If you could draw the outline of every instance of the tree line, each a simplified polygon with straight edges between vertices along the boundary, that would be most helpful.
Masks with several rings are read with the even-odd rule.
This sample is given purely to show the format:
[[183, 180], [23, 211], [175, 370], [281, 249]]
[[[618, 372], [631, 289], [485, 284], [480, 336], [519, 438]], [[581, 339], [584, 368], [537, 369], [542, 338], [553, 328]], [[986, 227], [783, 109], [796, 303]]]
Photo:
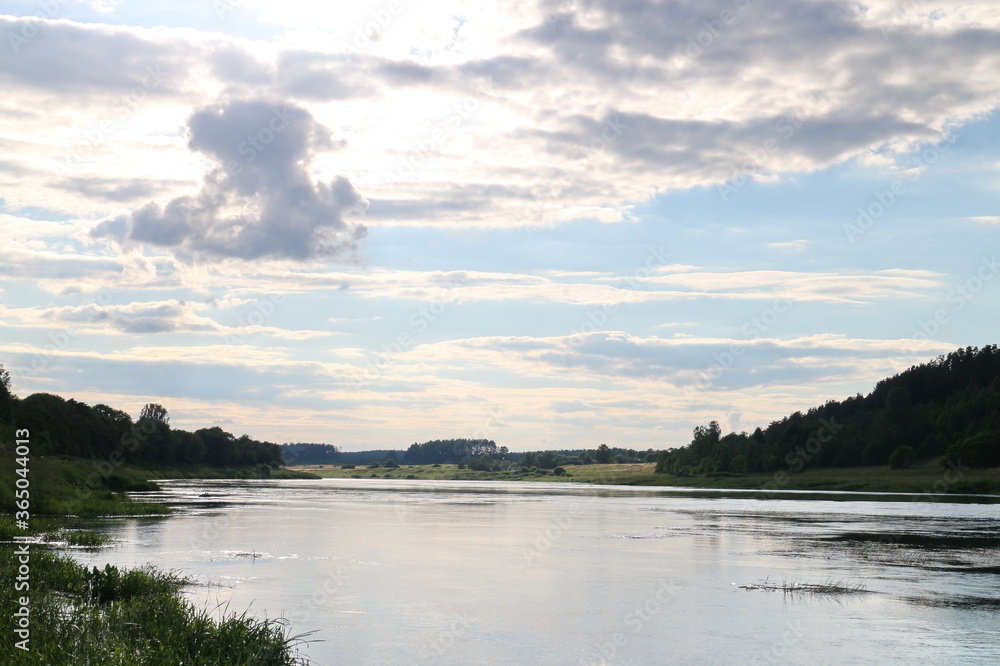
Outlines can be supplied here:
[[168, 411], [161, 405], [152, 402], [143, 407], [137, 420], [126, 412], [103, 404], [92, 405], [48, 393], [35, 393], [22, 399], [10, 393], [10, 375], [0, 365], [0, 423], [31, 431], [32, 451], [39, 455], [54, 455], [113, 460], [133, 463], [191, 465], [199, 464], [224, 467], [240, 467], [261, 465], [276, 466], [281, 464], [281, 448], [276, 444], [256, 440], [246, 435], [237, 437], [219, 427], [203, 428], [192, 432], [170, 427]]
[[459, 439], [433, 440], [420, 444], [415, 442], [405, 452], [405, 460], [407, 464], [451, 464], [464, 463], [470, 459], [485, 456], [489, 458], [502, 458], [508, 454], [508, 447], [498, 447], [494, 440], [461, 438]]
[[292, 465], [306, 465], [333, 464], [339, 461], [341, 452], [338, 447], [330, 444], [308, 443], [287, 443], [281, 445], [282, 458], [285, 464]]
[[995, 344], [982, 348], [966, 347], [878, 382], [869, 395], [858, 394], [841, 401], [833, 400], [804, 412], [796, 412], [750, 434], [746, 432], [723, 434], [717, 421], [695, 428], [691, 444], [660, 453], [655, 471], [675, 474], [772, 472], [783, 468], [796, 472], [806, 468], [847, 467], [865, 465], [900, 467], [941, 457], [975, 467], [1000, 467], [1000, 352]]

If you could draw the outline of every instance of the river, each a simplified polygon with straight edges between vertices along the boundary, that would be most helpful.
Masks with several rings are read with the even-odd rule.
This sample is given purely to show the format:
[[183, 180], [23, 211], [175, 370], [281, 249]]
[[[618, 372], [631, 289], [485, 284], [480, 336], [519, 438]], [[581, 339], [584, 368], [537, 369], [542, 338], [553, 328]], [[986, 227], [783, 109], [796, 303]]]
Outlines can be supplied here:
[[[1000, 497], [967, 497], [961, 502], [929, 502], [922, 496], [866, 496], [863, 502], [842, 494], [786, 494], [769, 499], [764, 495], [552, 483], [411, 481], [371, 479], [265, 481], [164, 481], [162, 491], [142, 495], [179, 507], [171, 518], [107, 518], [97, 527], [118, 541], [114, 548], [73, 553], [84, 564], [152, 565], [177, 571], [195, 581], [185, 591], [197, 606], [289, 619], [293, 634], [311, 633], [301, 651], [317, 665], [366, 664], [1000, 664]], [[826, 584], [830, 589], [768, 589]]]

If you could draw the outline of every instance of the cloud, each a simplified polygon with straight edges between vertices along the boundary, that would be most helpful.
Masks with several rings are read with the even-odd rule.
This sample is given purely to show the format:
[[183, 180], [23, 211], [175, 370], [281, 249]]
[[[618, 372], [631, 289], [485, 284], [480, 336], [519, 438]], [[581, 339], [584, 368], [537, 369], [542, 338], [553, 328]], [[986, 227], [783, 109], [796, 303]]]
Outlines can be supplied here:
[[[405, 362], [418, 366], [423, 363], [460, 368], [476, 365], [478, 374], [490, 366], [503, 368], [522, 377], [581, 382], [592, 385], [610, 381], [619, 387], [629, 385], [668, 388], [694, 394], [715, 391], [736, 391], [754, 388], [833, 385], [848, 381], [873, 378], [891, 368], [908, 367], [915, 356], [928, 359], [952, 349], [952, 343], [924, 340], [885, 340], [851, 339], [841, 335], [819, 334], [786, 340], [760, 337], [749, 339], [640, 337], [620, 331], [603, 331], [555, 337], [493, 336], [434, 343], [415, 348]], [[880, 369], [874, 372], [870, 365], [877, 364]]]
[[363, 213], [369, 204], [345, 177], [339, 176], [328, 182], [313, 182], [309, 167], [317, 152], [334, 148], [329, 131], [317, 123], [309, 111], [291, 104], [275, 104], [260, 100], [227, 102], [199, 110], [189, 118], [189, 148], [209, 156], [216, 164], [205, 177], [200, 192], [174, 198], [163, 206], [152, 201], [128, 215], [126, 229], [121, 218], [106, 220], [92, 230], [93, 237], [116, 237], [124, 243], [130, 242], [168, 249], [184, 260], [214, 257], [227, 257], [251, 260], [265, 258], [298, 260], [323, 259], [354, 251], [367, 232], [363, 225], [346, 222], [345, 215]]
[[155, 187], [154, 182], [140, 179], [121, 179], [90, 177], [71, 177], [63, 180], [58, 186], [69, 191], [77, 192], [86, 196], [113, 202], [129, 202], [139, 199], [147, 198], [154, 193]]
[[810, 240], [801, 239], [787, 242], [776, 242], [767, 244], [768, 247], [787, 253], [796, 253], [801, 252], [808, 248], [811, 244]]

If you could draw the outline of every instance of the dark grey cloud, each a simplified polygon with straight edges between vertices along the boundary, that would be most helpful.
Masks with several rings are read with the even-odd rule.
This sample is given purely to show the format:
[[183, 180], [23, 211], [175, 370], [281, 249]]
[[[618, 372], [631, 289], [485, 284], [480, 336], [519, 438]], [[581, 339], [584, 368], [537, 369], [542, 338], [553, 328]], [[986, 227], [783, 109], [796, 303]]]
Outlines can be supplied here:
[[[56, 308], [46, 311], [45, 318], [58, 323], [69, 324], [106, 325], [120, 332], [131, 334], [147, 334], [172, 332], [178, 330], [181, 320], [190, 312], [183, 302], [177, 301], [155, 303], [136, 303], [125, 306], [104, 306], [94, 305]], [[194, 328], [208, 331], [213, 330], [210, 326], [198, 326]]]
[[835, 344], [792, 342], [764, 339], [733, 341], [723, 339], [690, 341], [638, 338], [619, 332], [596, 332], [562, 340], [521, 338], [492, 339], [488, 346], [507, 352], [533, 358], [556, 368], [583, 371], [594, 377], [627, 377], [657, 381], [692, 390], [738, 390], [764, 386], [798, 385], [804, 382], [834, 382], [852, 378], [863, 372], [865, 363], [892, 355], [892, 351], [880, 347], [850, 348]]
[[317, 152], [334, 148], [329, 131], [316, 122], [308, 111], [293, 105], [251, 100], [214, 105], [194, 113], [189, 120], [189, 147], [210, 157], [217, 165], [206, 175], [200, 192], [175, 198], [163, 206], [153, 201], [132, 212], [124, 226], [120, 219], [104, 221], [90, 232], [96, 237], [107, 237], [169, 249], [183, 259], [229, 257], [250, 260], [262, 258], [303, 260], [329, 258], [354, 251], [367, 232], [363, 225], [349, 223], [344, 216], [363, 213], [369, 204], [345, 177], [337, 177], [329, 182], [314, 182], [310, 175], [311, 161]]
[[[619, 98], [602, 108], [620, 109], [629, 128], [607, 148], [636, 166], [718, 181], [738, 169], [751, 151], [760, 152], [765, 140], [776, 139], [774, 171], [781, 171], [790, 163], [815, 169], [880, 146], [940, 140], [943, 126], [996, 99], [991, 77], [1000, 66], [1000, 31], [979, 27], [928, 30], [916, 25], [888, 28], [866, 17], [865, 8], [846, 0], [751, 2], [747, 0], [579, 0], [571, 3], [550, 0], [544, 20], [518, 37], [549, 52], [532, 65], [517, 63], [528, 75], [542, 68], [582, 86], [585, 82], [614, 92]], [[658, 89], [732, 90], [732, 103], [740, 114], [680, 115], [667, 105], [662, 112], [631, 113], [631, 91]], [[602, 133], [607, 117], [602, 110], [588, 120], [566, 116], [560, 127], [520, 132], [544, 136], [545, 147], [556, 154], [576, 155]], [[509, 57], [475, 63], [477, 74], [492, 75], [497, 86], [518, 77], [511, 74]], [[814, 105], [805, 85], [825, 97]], [[792, 117], [794, 132], [776, 126]]]
[[[585, 149], [596, 137], [611, 136], [605, 148], [625, 161], [666, 171], [675, 170], [717, 178], [742, 161], [752, 160], [758, 170], [767, 171], [771, 156], [784, 159], [790, 156], [800, 156], [817, 163], [829, 162], [879, 143], [905, 138], [919, 137], [929, 141], [937, 135], [924, 125], [894, 116], [846, 116], [840, 112], [810, 118], [804, 110], [801, 115], [794, 112], [780, 116], [748, 119], [740, 121], [667, 119], [644, 114], [612, 113], [601, 119], [572, 118], [565, 130], [548, 133], [536, 130], [529, 133], [542, 138], [551, 152], [565, 155], [568, 159], [586, 157]], [[620, 132], [612, 133], [619, 126]]]
[[136, 98], [177, 92], [186, 78], [189, 67], [198, 61], [200, 55], [192, 44], [157, 42], [148, 40], [124, 30], [44, 20], [34, 17], [18, 19], [0, 16], [0, 34], [5, 35], [4, 48], [0, 49], [0, 80], [3, 84], [58, 91], [62, 96], [85, 95], [95, 91], [104, 94], [135, 92]]

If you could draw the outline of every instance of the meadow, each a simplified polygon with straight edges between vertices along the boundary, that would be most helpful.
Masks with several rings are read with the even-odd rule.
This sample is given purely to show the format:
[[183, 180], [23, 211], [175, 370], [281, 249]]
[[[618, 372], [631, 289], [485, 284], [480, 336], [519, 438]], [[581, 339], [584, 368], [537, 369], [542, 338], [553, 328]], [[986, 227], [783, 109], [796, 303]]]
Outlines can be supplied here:
[[651, 486], [749, 490], [810, 490], [825, 491], [917, 493], [932, 495], [971, 494], [1000, 494], [1000, 468], [974, 470], [954, 463], [950, 466], [939, 459], [905, 469], [892, 470], [885, 466], [815, 469], [808, 469], [795, 473], [784, 471], [746, 475], [729, 473], [683, 476], [654, 473], [655, 463], [640, 463], [573, 465], [563, 465], [564, 475], [549, 470], [532, 468], [501, 471], [476, 471], [453, 464], [431, 465], [402, 465], [396, 468], [359, 466], [348, 470], [336, 465], [315, 465], [299, 466], [292, 469], [327, 478], [378, 478], [424, 480], [537, 481], [615, 485]]

